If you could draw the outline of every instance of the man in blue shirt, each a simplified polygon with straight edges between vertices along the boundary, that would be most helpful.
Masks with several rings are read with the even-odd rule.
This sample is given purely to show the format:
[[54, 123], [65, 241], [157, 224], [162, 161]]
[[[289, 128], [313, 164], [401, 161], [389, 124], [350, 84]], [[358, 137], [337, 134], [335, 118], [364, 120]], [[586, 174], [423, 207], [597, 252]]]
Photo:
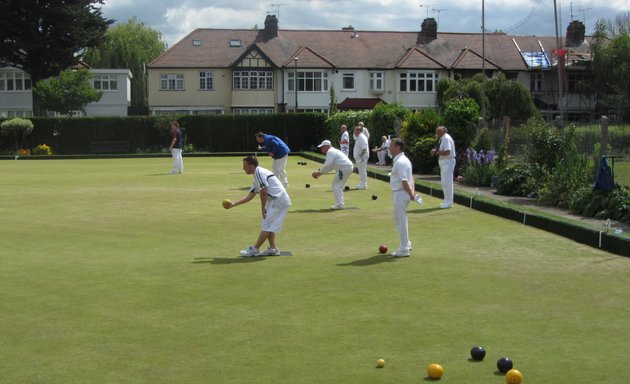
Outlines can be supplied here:
[[286, 143], [285, 143], [279, 138], [275, 136], [258, 132], [255, 136], [258, 143], [258, 150], [265, 150], [272, 158], [272, 172], [281, 182], [284, 188], [288, 188], [288, 178], [285, 170], [288, 157], [290, 150]]

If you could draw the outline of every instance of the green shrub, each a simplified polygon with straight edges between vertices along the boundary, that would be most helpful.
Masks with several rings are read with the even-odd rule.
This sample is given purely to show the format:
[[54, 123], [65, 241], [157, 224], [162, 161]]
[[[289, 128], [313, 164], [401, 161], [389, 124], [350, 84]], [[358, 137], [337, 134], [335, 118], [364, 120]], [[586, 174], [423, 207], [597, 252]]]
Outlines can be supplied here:
[[570, 143], [566, 143], [567, 148], [564, 152], [564, 156], [557, 163], [553, 172], [546, 174], [538, 191], [538, 198], [541, 203], [564, 208], [569, 208], [571, 197], [572, 192], [577, 190], [584, 186], [588, 186], [594, 178], [594, 168], [587, 157], [578, 153], [576, 147]]
[[536, 181], [540, 176], [541, 171], [536, 166], [529, 164], [518, 164], [518, 165], [504, 169], [499, 175], [497, 186], [497, 193], [502, 195], [513, 196], [527, 196], [532, 193], [536, 192], [537, 188]]
[[480, 110], [478, 105], [474, 99], [460, 99], [449, 102], [443, 115], [443, 124], [448, 128], [448, 132], [455, 142], [457, 148], [468, 148], [475, 134], [478, 121], [480, 117]]
[[16, 152], [24, 140], [24, 137], [32, 132], [34, 128], [34, 126], [31, 120], [17, 117], [9, 120], [3, 121], [0, 125], [0, 133], [4, 136], [8, 136], [12, 138], [14, 142]]
[[414, 173], [428, 174], [432, 174], [437, 166], [437, 161], [435, 157], [430, 156], [430, 150], [436, 146], [438, 139], [434, 136], [426, 136], [417, 140], [410, 146], [406, 146], [405, 153], [410, 160], [413, 167]]
[[426, 109], [424, 110], [417, 111], [407, 116], [406, 120], [402, 122], [401, 137], [406, 143], [413, 143], [420, 138], [427, 136], [433, 136], [437, 127], [439, 126], [441, 118], [435, 109]]

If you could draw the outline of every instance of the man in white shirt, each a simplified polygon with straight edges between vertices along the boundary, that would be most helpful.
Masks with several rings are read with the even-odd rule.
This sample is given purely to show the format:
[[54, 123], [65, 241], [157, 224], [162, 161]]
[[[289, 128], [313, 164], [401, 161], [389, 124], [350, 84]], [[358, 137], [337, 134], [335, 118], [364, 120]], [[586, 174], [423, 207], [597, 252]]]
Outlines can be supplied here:
[[[276, 233], [280, 232], [283, 226], [288, 210], [291, 205], [291, 201], [289, 196], [281, 182], [272, 172], [264, 168], [258, 166], [258, 162], [255, 157], [249, 156], [243, 159], [243, 169], [246, 174], [253, 174], [253, 182], [248, 195], [235, 202], [231, 202], [224, 208], [229, 209], [239, 205], [244, 204], [250, 201], [258, 194], [260, 195], [263, 219], [259, 236], [255, 244], [240, 252], [240, 255], [244, 257], [267, 256], [276, 256], [280, 255], [280, 251], [275, 243]], [[266, 240], [269, 242], [269, 248], [261, 253], [259, 250]]]
[[390, 141], [387, 136], [382, 136], [382, 143], [380, 147], [376, 147], [372, 150], [377, 154], [378, 161], [375, 165], [386, 165], [387, 161], [386, 160], [387, 156], [391, 156], [389, 151]]
[[362, 129], [362, 133], [365, 135], [369, 142], [370, 135], [369, 131], [367, 127], [365, 127], [364, 123], [360, 121], [358, 124], [361, 128]]
[[369, 157], [369, 146], [368, 141], [365, 135], [362, 131], [361, 126], [357, 125], [354, 131], [355, 142], [353, 151], [353, 155], [358, 172], [360, 180], [359, 185], [355, 188], [362, 190], [367, 189], [367, 165]]
[[436, 135], [439, 139], [438, 147], [431, 149], [431, 155], [439, 157], [439, 163], [441, 178], [441, 184], [444, 196], [444, 201], [439, 207], [443, 209], [451, 208], [453, 203], [454, 196], [453, 183], [453, 178], [456, 161], [455, 145], [453, 139], [447, 132], [447, 128], [443, 126], [439, 126], [436, 130]]
[[340, 138], [340, 150], [347, 156], [349, 156], [349, 142], [350, 144], [349, 138], [349, 134], [347, 131], [347, 126], [345, 125], [341, 125], [340, 128], [341, 137]]
[[345, 208], [344, 195], [344, 188], [347, 181], [353, 171], [353, 165], [349, 158], [342, 152], [332, 146], [330, 140], [324, 140], [318, 147], [326, 157], [324, 164], [320, 169], [312, 173], [312, 177], [316, 179], [320, 177], [323, 174], [330, 172], [331, 170], [335, 170], [336, 172], [332, 182], [332, 188], [335, 199], [335, 203], [331, 208], [336, 210]]
[[394, 157], [394, 162], [390, 177], [390, 186], [392, 191], [393, 209], [393, 219], [399, 235], [400, 244], [398, 249], [390, 255], [397, 257], [410, 257], [411, 243], [409, 239], [407, 209], [409, 202], [414, 200], [421, 202], [420, 197], [415, 195], [415, 183], [413, 178], [411, 161], [404, 155], [405, 143], [397, 138], [391, 139], [390, 149], [391, 153]]

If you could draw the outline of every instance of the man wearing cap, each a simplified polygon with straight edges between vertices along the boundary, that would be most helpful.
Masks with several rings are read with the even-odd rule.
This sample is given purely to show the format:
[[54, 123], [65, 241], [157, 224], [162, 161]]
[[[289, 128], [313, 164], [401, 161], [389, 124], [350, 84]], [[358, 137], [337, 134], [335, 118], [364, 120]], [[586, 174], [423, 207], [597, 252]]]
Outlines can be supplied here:
[[318, 147], [326, 157], [324, 164], [320, 169], [312, 173], [312, 177], [317, 179], [323, 174], [330, 172], [331, 170], [335, 170], [336, 172], [332, 182], [332, 188], [335, 199], [335, 204], [330, 208], [335, 209], [345, 209], [344, 196], [344, 188], [347, 181], [353, 171], [353, 165], [350, 159], [341, 151], [333, 147], [332, 146], [330, 140], [324, 140]]
[[367, 138], [363, 132], [363, 128], [357, 124], [354, 131], [355, 143], [353, 151], [353, 156], [355, 161], [359, 176], [360, 180], [359, 185], [357, 185], [357, 189], [364, 190], [362, 189], [367, 189], [367, 165], [369, 157], [369, 146]]
[[279, 179], [284, 187], [288, 188], [288, 179], [285, 168], [290, 150], [286, 143], [285, 143], [279, 138], [275, 136], [258, 132], [255, 136], [258, 143], [258, 150], [263, 150], [269, 153], [272, 158], [272, 171]]

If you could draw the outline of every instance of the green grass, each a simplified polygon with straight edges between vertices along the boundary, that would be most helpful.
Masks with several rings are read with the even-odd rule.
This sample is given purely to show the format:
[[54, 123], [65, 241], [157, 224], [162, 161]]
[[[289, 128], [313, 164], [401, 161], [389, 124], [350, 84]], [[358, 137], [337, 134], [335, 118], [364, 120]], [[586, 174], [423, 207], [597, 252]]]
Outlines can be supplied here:
[[[0, 239], [0, 383], [416, 383], [425, 381], [427, 364], [438, 361], [446, 368], [442, 383], [505, 383], [495, 372], [497, 358], [509, 355], [525, 376], [524, 383], [622, 383], [630, 380], [626, 367], [630, 322], [630, 261], [548, 233], [459, 206], [449, 210], [436, 210], [439, 200], [425, 196], [425, 206], [410, 205], [410, 231], [414, 247], [412, 257], [395, 261], [376, 252], [381, 242], [395, 249], [397, 236], [391, 218], [391, 196], [387, 183], [371, 180], [368, 190], [346, 192], [347, 211], [328, 211], [333, 202], [329, 175], [314, 181], [309, 175], [318, 165], [297, 166], [304, 159], [290, 158], [288, 167], [293, 205], [277, 244], [295, 256], [246, 259], [237, 257], [238, 251], [254, 242], [260, 227], [260, 203], [256, 200], [228, 211], [221, 209], [222, 198], [236, 199], [246, 194], [252, 178], [243, 173], [240, 158], [187, 158], [185, 175], [165, 175], [171, 159], [56, 160], [52, 161], [1, 161], [0, 215], [3, 224]], [[477, 344], [487, 347], [486, 361], [479, 363], [468, 362], [470, 348]], [[386, 360], [385, 369], [374, 368], [378, 357]], [[352, 176], [348, 185], [357, 185], [357, 175]], [[261, 164], [270, 168], [268, 157]]]

